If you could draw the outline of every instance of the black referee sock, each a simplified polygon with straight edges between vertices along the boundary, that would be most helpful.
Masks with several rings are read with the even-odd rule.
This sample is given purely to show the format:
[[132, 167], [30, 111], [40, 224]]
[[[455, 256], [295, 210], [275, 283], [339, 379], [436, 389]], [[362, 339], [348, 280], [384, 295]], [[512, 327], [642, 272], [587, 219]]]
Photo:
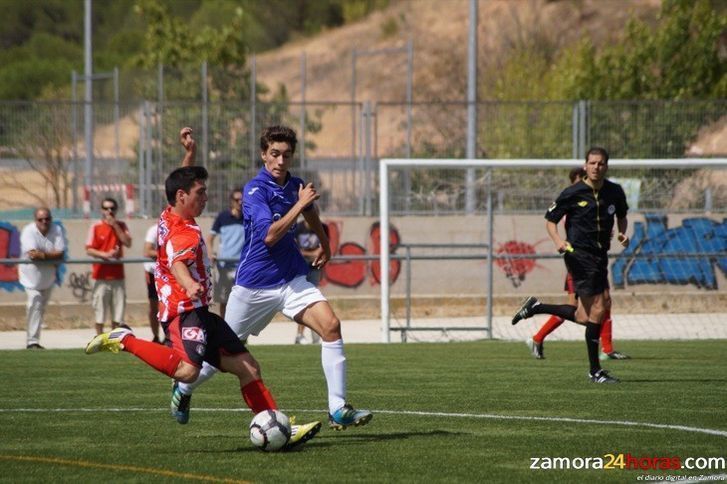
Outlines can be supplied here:
[[576, 322], [575, 318], [576, 306], [565, 304], [555, 305], [557, 304], [549, 304], [539, 303], [533, 306], [532, 310], [534, 314], [551, 314], [573, 322]]
[[595, 373], [601, 369], [599, 359], [599, 342], [601, 330], [601, 325], [591, 322], [586, 323], [585, 337], [587, 348], [591, 374]]

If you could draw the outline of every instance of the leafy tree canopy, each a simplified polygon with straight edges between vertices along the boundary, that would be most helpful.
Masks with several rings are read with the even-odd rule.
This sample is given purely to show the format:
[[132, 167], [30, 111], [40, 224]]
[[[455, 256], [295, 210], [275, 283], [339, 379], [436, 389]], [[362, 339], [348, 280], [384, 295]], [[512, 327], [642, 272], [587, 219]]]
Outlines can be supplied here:
[[545, 62], [532, 45], [513, 52], [505, 64], [501, 74], [494, 83], [495, 98], [506, 100], [522, 99], [567, 100], [581, 99], [602, 100], [668, 99], [677, 100], [727, 98], [727, 58], [725, 54], [727, 34], [727, 17], [714, 1], [706, 0], [664, 0], [657, 24], [653, 26], [643, 21], [632, 19], [626, 26], [624, 36], [612, 44], [599, 49], [587, 38], [557, 54], [552, 62]]

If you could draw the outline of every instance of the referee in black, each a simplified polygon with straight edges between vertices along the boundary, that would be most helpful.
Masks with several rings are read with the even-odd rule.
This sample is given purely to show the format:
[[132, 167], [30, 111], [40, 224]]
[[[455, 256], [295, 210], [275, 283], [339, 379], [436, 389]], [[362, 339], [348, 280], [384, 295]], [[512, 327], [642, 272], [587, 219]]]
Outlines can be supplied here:
[[[608, 253], [612, 236], [615, 216], [618, 231], [617, 240], [624, 247], [628, 247], [629, 239], [625, 234], [628, 225], [627, 216], [628, 207], [624, 191], [621, 186], [606, 179], [609, 155], [603, 147], [593, 147], [587, 152], [585, 165], [586, 177], [581, 181], [563, 190], [556, 200], [549, 208], [545, 216], [547, 231], [559, 253], [563, 254], [565, 263], [573, 278], [579, 306], [565, 304], [557, 305], [540, 303], [535, 297], [527, 297], [511, 321], [513, 325], [536, 314], [552, 314], [586, 326], [585, 336], [590, 366], [589, 379], [595, 383], [619, 383], [618, 379], [610, 375], [600, 367], [598, 351], [602, 319], [606, 310], [611, 306], [608, 278]], [[556, 225], [566, 215], [566, 239], [561, 238]]]

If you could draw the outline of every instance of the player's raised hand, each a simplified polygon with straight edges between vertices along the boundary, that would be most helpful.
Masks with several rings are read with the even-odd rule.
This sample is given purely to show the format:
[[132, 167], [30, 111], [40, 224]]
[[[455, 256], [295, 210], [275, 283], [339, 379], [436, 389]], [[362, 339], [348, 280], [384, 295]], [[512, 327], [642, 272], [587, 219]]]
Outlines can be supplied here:
[[185, 156], [182, 161], [181, 166], [190, 166], [194, 165], [195, 161], [196, 153], [196, 142], [192, 136], [193, 130], [189, 127], [185, 127], [180, 130], [180, 142], [186, 151]]
[[180, 142], [185, 149], [189, 151], [191, 149], [196, 145], [196, 143], [192, 136], [193, 131], [191, 127], [185, 127], [180, 130]]
[[320, 194], [316, 190], [312, 183], [308, 183], [304, 188], [302, 184], [299, 187], [298, 198], [300, 203], [301, 203], [306, 207], [316, 200], [320, 199]]

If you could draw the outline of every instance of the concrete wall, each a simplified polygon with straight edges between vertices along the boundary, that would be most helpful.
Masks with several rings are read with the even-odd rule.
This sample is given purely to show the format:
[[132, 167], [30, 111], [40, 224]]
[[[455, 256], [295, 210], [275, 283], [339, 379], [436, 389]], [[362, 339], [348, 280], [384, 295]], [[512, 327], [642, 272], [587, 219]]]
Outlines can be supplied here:
[[[672, 250], [721, 252], [724, 257], [663, 261], [660, 265], [655, 260], [622, 258], [611, 262], [612, 285], [616, 294], [708, 293], [727, 289], [727, 212], [718, 214], [674, 214], [666, 216], [635, 214], [630, 217], [629, 234], [642, 251], [664, 254]], [[419, 296], [438, 295], [484, 295], [486, 287], [487, 266], [484, 260], [441, 261], [416, 261], [412, 263], [412, 293]], [[481, 216], [430, 216], [426, 217], [395, 217], [392, 221], [402, 243], [487, 244], [486, 219]], [[533, 294], [561, 294], [565, 271], [561, 259], [520, 260], [502, 261], [495, 266], [494, 277], [495, 295], [505, 297]], [[494, 248], [496, 253], [523, 253], [554, 254], [554, 248], [547, 236], [542, 215], [508, 215], [495, 218]], [[331, 297], [363, 296], [376, 297], [379, 293], [376, 265], [360, 261], [328, 265], [323, 291]], [[349, 254], [372, 254], [378, 244], [377, 235], [372, 239], [371, 230], [377, 219], [361, 217], [330, 219], [323, 218], [332, 225], [334, 244]], [[53, 290], [52, 303], [88, 303], [93, 282], [90, 278], [90, 264], [66, 264], [62, 286]], [[86, 258], [84, 247], [89, 223], [85, 220], [63, 220], [69, 239], [69, 258]], [[132, 301], [146, 301], [143, 270], [141, 263], [131, 263], [126, 266], [128, 300]], [[22, 303], [26, 300], [22, 289], [11, 290], [12, 268], [5, 267], [0, 286], [0, 303]], [[133, 238], [133, 247], [126, 252], [128, 257], [140, 257], [145, 231], [152, 221], [136, 219], [128, 221]], [[483, 254], [485, 250], [417, 249], [413, 254]], [[392, 287], [393, 295], [405, 294], [405, 267], [403, 263]], [[205, 235], [209, 231], [213, 218], [203, 216], [199, 221]], [[12, 223], [19, 230], [27, 223]], [[614, 248], [614, 254], [621, 253], [620, 248]]]

